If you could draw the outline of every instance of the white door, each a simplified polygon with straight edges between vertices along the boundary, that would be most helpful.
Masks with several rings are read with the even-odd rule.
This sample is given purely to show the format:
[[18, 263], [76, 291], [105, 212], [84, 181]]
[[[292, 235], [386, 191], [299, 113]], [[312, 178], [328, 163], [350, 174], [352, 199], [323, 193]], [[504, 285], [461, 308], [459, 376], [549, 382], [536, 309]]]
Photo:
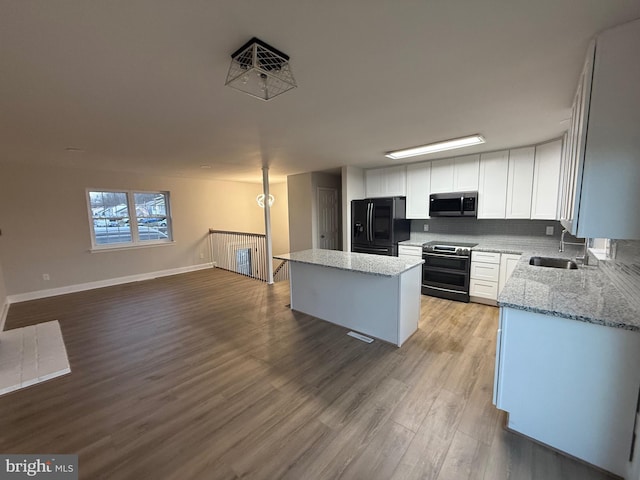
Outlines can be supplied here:
[[338, 192], [336, 188], [318, 187], [317, 191], [318, 203], [318, 229], [317, 229], [319, 237], [317, 242], [318, 248], [335, 250], [339, 249], [338, 238], [339, 238], [338, 217]]

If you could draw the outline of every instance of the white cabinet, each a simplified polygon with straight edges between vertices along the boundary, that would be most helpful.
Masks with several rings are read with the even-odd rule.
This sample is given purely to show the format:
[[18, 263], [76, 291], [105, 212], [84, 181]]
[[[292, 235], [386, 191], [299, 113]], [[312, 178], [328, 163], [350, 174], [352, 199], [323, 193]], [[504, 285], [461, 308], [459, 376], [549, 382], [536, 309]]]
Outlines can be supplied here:
[[501, 253], [487, 252], [480, 252], [472, 251], [471, 261], [470, 288], [469, 294], [471, 298], [471, 301], [495, 305], [497, 300]]
[[406, 218], [411, 219], [429, 219], [429, 201], [431, 178], [431, 162], [424, 162], [422, 163], [407, 165], [406, 178]]
[[508, 412], [508, 427], [547, 445], [621, 476], [626, 474], [632, 441], [634, 421], [640, 383], [640, 333], [553, 316], [502, 307], [498, 331], [494, 388], [494, 402], [498, 408]]
[[558, 204], [562, 150], [562, 139], [535, 146], [535, 159], [531, 213], [531, 219], [554, 220], [558, 218]]
[[394, 167], [371, 169], [365, 171], [365, 194], [367, 198], [398, 196], [406, 196], [406, 167], [403, 165]]
[[506, 206], [508, 175], [509, 151], [501, 151], [490, 153], [480, 155], [480, 166], [478, 196], [478, 218], [499, 218], [504, 219], [506, 215]]
[[442, 193], [468, 191], [476, 191], [478, 188], [479, 164], [479, 155], [470, 155], [465, 156], [433, 161], [431, 168], [431, 193]]
[[633, 209], [640, 187], [640, 91], [640, 64], [636, 47], [640, 44], [640, 19], [602, 32], [595, 40], [595, 49], [590, 49], [575, 98], [563, 172], [563, 204], [561, 222], [571, 233], [580, 237], [591, 237], [625, 239], [640, 239], [640, 215], [635, 214]]
[[531, 215], [532, 192], [534, 177], [534, 161], [535, 147], [524, 147], [526, 148], [513, 149], [509, 151], [507, 191], [506, 212], [506, 218], [530, 219]]
[[457, 157], [454, 160], [454, 182], [453, 191], [474, 191], [478, 190], [479, 169], [479, 155], [467, 155], [469, 156]]
[[454, 192], [454, 158], [449, 158], [451, 159], [438, 160], [431, 162], [431, 193], [441, 193]]
[[406, 245], [398, 245], [398, 257], [403, 258], [408, 258], [412, 260], [418, 259], [422, 259], [422, 247], [418, 246]]
[[505, 284], [512, 274], [521, 256], [516, 254], [501, 254], [500, 267], [499, 277], [498, 292], [498, 296], [502, 291]]

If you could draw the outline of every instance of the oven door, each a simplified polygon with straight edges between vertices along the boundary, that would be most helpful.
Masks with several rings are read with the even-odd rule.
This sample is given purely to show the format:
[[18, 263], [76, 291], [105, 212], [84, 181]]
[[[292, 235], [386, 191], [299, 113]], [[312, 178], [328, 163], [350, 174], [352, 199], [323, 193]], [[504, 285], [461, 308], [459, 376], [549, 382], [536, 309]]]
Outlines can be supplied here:
[[422, 287], [422, 293], [424, 294], [468, 302], [469, 296], [470, 257], [466, 256], [449, 255], [434, 253], [423, 253], [423, 258], [426, 262], [423, 264]]
[[454, 273], [460, 273], [468, 275], [470, 268], [470, 256], [465, 256], [451, 255], [436, 253], [423, 253], [424, 268], [443, 270]]

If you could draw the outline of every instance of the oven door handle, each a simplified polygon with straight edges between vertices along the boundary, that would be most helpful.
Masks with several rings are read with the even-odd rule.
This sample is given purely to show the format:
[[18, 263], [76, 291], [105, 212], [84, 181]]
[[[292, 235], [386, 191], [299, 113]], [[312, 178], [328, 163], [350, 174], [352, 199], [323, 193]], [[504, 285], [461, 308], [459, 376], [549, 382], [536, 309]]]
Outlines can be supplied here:
[[449, 292], [454, 293], [466, 293], [466, 291], [464, 290], [457, 290], [449, 289], [427, 285], [423, 285], [423, 287], [436, 290]]
[[458, 255], [439, 254], [435, 253], [423, 253], [423, 257], [426, 256], [444, 257], [449, 258], [457, 258], [468, 259], [469, 257], [470, 256]]

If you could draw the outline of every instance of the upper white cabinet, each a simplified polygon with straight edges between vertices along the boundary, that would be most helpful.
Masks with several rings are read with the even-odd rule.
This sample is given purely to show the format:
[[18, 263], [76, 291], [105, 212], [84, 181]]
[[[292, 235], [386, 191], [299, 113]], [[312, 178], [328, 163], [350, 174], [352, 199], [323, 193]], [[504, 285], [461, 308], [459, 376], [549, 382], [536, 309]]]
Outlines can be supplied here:
[[558, 219], [558, 197], [560, 181], [560, 175], [562, 151], [562, 139], [535, 146], [535, 158], [532, 201], [531, 212], [531, 219], [553, 220]]
[[403, 164], [402, 166], [372, 169], [365, 171], [365, 196], [368, 198], [398, 196], [406, 196], [406, 168]]
[[563, 169], [561, 222], [571, 233], [580, 237], [592, 237], [626, 239], [640, 239], [640, 216], [633, 210], [640, 186], [640, 90], [640, 63], [638, 59], [637, 48], [640, 43], [640, 19], [602, 32], [595, 40], [595, 48], [590, 49], [574, 101], [571, 126], [565, 152]]
[[458, 157], [454, 158], [454, 187], [453, 191], [474, 191], [478, 190], [479, 169], [479, 163], [480, 155], [467, 155], [469, 156]]
[[433, 161], [431, 169], [431, 193], [443, 193], [463, 191], [474, 191], [478, 189], [479, 161], [479, 155], [470, 155], [466, 156]]
[[431, 193], [445, 193], [454, 191], [454, 158], [448, 158], [450, 159], [438, 160], [431, 162]]
[[501, 151], [480, 155], [480, 161], [478, 195], [478, 218], [506, 218], [506, 213], [507, 185], [508, 181], [509, 151]]
[[531, 218], [531, 212], [532, 194], [534, 178], [534, 161], [535, 147], [527, 147], [523, 148], [509, 150], [507, 195], [506, 212], [506, 218], [510, 218], [527, 219]]
[[429, 201], [431, 178], [431, 162], [424, 162], [422, 163], [407, 165], [406, 180], [406, 218], [411, 219], [429, 219]]

